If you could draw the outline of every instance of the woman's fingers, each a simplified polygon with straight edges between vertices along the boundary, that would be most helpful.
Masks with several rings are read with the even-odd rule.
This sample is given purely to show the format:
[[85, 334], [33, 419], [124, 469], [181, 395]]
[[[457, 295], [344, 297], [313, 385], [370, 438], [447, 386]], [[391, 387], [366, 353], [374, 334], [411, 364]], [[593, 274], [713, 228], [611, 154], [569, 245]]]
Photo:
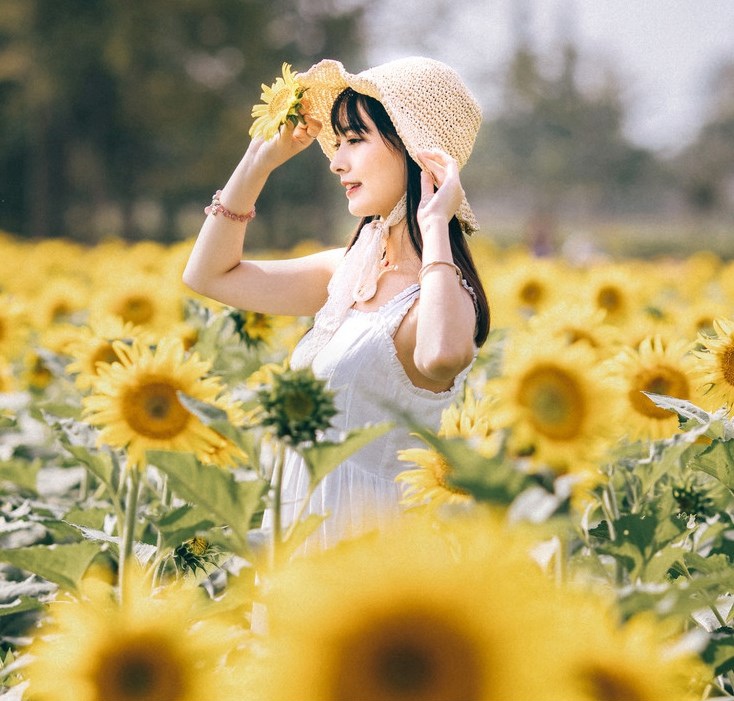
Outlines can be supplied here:
[[419, 164], [432, 175], [435, 183], [439, 186], [444, 182], [449, 173], [458, 173], [458, 166], [455, 160], [450, 155], [443, 151], [437, 149], [433, 150], [425, 150], [418, 152]]

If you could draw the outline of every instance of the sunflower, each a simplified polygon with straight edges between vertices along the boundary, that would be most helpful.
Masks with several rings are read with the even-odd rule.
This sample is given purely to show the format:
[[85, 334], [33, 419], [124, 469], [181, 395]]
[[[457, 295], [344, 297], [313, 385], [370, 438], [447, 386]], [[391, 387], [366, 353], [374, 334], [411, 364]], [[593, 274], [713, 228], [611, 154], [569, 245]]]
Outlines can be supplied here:
[[111, 276], [102, 288], [104, 292], [94, 299], [92, 307], [93, 316], [117, 316], [123, 321], [156, 333], [164, 334], [183, 319], [183, 311], [178, 290], [164, 284], [162, 277], [153, 274], [128, 271], [125, 265]]
[[300, 119], [300, 111], [305, 90], [297, 81], [297, 75], [292, 72], [290, 64], [282, 63], [282, 77], [277, 77], [276, 81], [270, 86], [262, 85], [261, 104], [255, 105], [252, 110], [252, 116], [256, 118], [248, 134], [252, 137], [260, 137], [267, 141], [274, 136], [285, 123], [289, 121], [295, 125]]
[[[396, 481], [405, 485], [401, 503], [407, 506], [422, 504], [427, 502], [434, 505], [465, 503], [474, 501], [469, 493], [451, 483], [453, 469], [441, 453], [433, 449], [412, 448], [398, 451], [398, 460], [416, 464], [416, 469], [405, 470], [396, 477]], [[499, 447], [500, 434], [494, 431], [491, 421], [493, 400], [489, 398], [476, 400], [473, 393], [469, 391], [461, 407], [455, 403], [443, 412], [438, 435], [448, 438], [460, 437], [469, 440], [481, 454], [494, 455]]]
[[28, 389], [34, 392], [41, 392], [46, 391], [56, 377], [50, 364], [43, 354], [35, 350], [28, 350], [23, 359], [23, 368], [21, 372], [21, 378]]
[[616, 438], [613, 432], [619, 409], [620, 393], [618, 385], [590, 346], [583, 344], [568, 345], [564, 340], [545, 334], [518, 331], [512, 335], [504, 351], [502, 376], [490, 381], [486, 390], [497, 397], [494, 420], [499, 427], [511, 429], [508, 446], [512, 452], [531, 456], [533, 463], [539, 467], [549, 467], [560, 473], [573, 472], [588, 478], [597, 474], [598, 461]]
[[12, 365], [10, 363], [6, 358], [0, 355], [0, 394], [13, 392], [16, 388], [16, 382], [14, 377]]
[[274, 331], [274, 317], [263, 313], [237, 310], [232, 310], [229, 314], [235, 324], [238, 334], [248, 347], [257, 347], [264, 344], [267, 345], [272, 340]]
[[[499, 301], [496, 306], [499, 315], [495, 322], [499, 327], [512, 326], [554, 305], [560, 298], [559, 279], [564, 279], [566, 286], [574, 284], [575, 278], [571, 271], [565, 269], [556, 260], [542, 260], [526, 255], [516, 255], [509, 260], [507, 266], [488, 277], [491, 297]], [[569, 293], [567, 287], [563, 293]]]
[[150, 450], [168, 450], [194, 453], [200, 460], [221, 465], [233, 464], [243, 458], [238, 450], [187, 410], [179, 399], [179, 391], [198, 400], [218, 406], [237, 420], [242, 411], [222, 394], [223, 388], [218, 378], [207, 376], [211, 365], [194, 354], [187, 357], [180, 339], [166, 336], [154, 350], [135, 340], [131, 346], [116, 340], [112, 346], [121, 360], [110, 365], [98, 364], [98, 377], [91, 395], [83, 399], [85, 416], [91, 424], [100, 427], [99, 443], [126, 449], [130, 468], [145, 467], [145, 451]]
[[643, 275], [629, 262], [625, 263], [599, 265], [589, 270], [584, 288], [580, 290], [583, 298], [595, 307], [606, 311], [606, 322], [618, 326], [623, 326], [633, 315], [646, 307], [651, 296], [655, 284], [651, 276]]
[[635, 348], [625, 348], [616, 356], [608, 361], [610, 372], [618, 377], [623, 384], [626, 400], [625, 425], [629, 426], [630, 439], [655, 440], [670, 436], [677, 431], [678, 421], [676, 414], [656, 406], [643, 392], [658, 394], [700, 403], [700, 394], [696, 392], [694, 379], [696, 360], [690, 353], [692, 344], [684, 339], [669, 341], [657, 335], [648, 337]]
[[693, 701], [702, 697], [702, 693], [710, 672], [693, 652], [674, 652], [677, 635], [670, 625], [644, 613], [621, 624], [615, 620], [613, 610], [602, 601], [583, 592], [578, 592], [576, 605], [567, 609], [566, 630], [567, 638], [563, 643], [566, 653], [560, 661], [569, 683], [568, 701], [656, 701], [663, 699], [674, 701]]
[[257, 392], [261, 410], [260, 419], [262, 424], [271, 428], [277, 437], [295, 445], [315, 441], [321, 433], [331, 426], [331, 420], [337, 411], [334, 401], [334, 393], [327, 389], [324, 381], [314, 376], [310, 368], [296, 370], [288, 369], [270, 373], [271, 383], [260, 388]]
[[241, 679], [237, 669], [226, 665], [228, 651], [239, 642], [236, 630], [205, 616], [196, 616], [205, 604], [200, 589], [184, 585], [172, 585], [164, 591], [152, 594], [142, 581], [129, 581], [122, 604], [115, 599], [112, 588], [99, 583], [86, 588], [86, 597], [79, 600], [64, 600], [52, 605], [51, 614], [30, 647], [32, 660], [27, 670], [29, 696], [40, 701], [196, 701], [213, 696], [219, 701], [241, 699]]
[[10, 359], [15, 359], [21, 356], [30, 330], [30, 325], [25, 305], [16, 296], [5, 294], [0, 294], [0, 352]]
[[115, 342], [121, 342], [129, 344], [136, 338], [144, 342], [148, 342], [152, 340], [147, 338], [142, 329], [115, 316], [105, 316], [78, 329], [76, 339], [66, 350], [73, 360], [66, 367], [67, 372], [76, 376], [75, 381], [78, 387], [84, 390], [89, 389], [97, 378], [100, 363], [108, 365], [114, 362], [120, 362], [121, 358], [115, 349]]
[[711, 297], [699, 299], [694, 299], [687, 305], [683, 305], [678, 311], [678, 327], [683, 335], [691, 339], [695, 339], [701, 334], [708, 336], [715, 335], [713, 321], [718, 318], [725, 318], [731, 309], [730, 305]]
[[564, 301], [556, 304], [528, 320], [528, 328], [534, 332], [541, 332], [545, 331], [572, 345], [577, 343], [589, 345], [601, 358], [605, 358], [617, 352], [621, 344], [620, 334], [618, 328], [605, 322], [606, 310], [593, 306], [587, 302], [574, 302]]
[[422, 519], [405, 518], [399, 527], [349, 542], [315, 556], [294, 560], [268, 583], [267, 602], [271, 616], [270, 652], [259, 688], [262, 698], [337, 701], [349, 699], [391, 701], [456, 701], [468, 699], [565, 699], [564, 681], [557, 672], [563, 651], [554, 647], [551, 633], [561, 626], [552, 585], [506, 533], [470, 518], [465, 527], [447, 523], [444, 533]]
[[88, 288], [80, 281], [72, 278], [58, 277], [51, 278], [48, 284], [43, 286], [33, 301], [34, 317], [34, 323], [39, 330], [46, 330], [49, 326], [65, 322], [76, 322], [88, 307], [90, 294]]
[[694, 355], [698, 358], [697, 377], [705, 394], [706, 409], [716, 410], [722, 405], [726, 405], [730, 410], [734, 404], [734, 318], [718, 318], [713, 321], [714, 336], [699, 334], [698, 339], [701, 349], [694, 351]]

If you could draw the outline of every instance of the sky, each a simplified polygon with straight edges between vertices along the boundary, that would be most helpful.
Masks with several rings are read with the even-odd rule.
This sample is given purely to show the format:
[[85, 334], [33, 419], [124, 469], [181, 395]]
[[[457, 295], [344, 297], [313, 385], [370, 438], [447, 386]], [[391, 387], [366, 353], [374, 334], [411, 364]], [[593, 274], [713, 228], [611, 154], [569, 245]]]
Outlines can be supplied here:
[[714, 66], [726, 60], [734, 62], [734, 0], [383, 0], [379, 9], [367, 13], [369, 62], [373, 64], [411, 54], [427, 55], [447, 62], [459, 71], [490, 114], [498, 105], [499, 95], [495, 90], [502, 67], [511, 54], [519, 25], [541, 54], [551, 56], [561, 37], [571, 37], [579, 49], [585, 72], [581, 79], [592, 81], [610, 67], [624, 85], [624, 97], [628, 115], [626, 134], [639, 145], [673, 153], [694, 138], [706, 112], [709, 83]]

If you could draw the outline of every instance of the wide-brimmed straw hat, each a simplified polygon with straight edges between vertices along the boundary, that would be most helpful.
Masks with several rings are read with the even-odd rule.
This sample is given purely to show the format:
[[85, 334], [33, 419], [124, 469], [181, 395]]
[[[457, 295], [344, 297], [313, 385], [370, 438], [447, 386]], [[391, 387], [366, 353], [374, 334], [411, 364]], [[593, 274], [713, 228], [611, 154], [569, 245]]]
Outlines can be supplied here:
[[[307, 71], [298, 75], [298, 82], [307, 89], [306, 98], [309, 105], [309, 112], [324, 125], [317, 139], [326, 156], [331, 159], [335, 153], [337, 137], [331, 127], [330, 117], [333, 104], [339, 94], [347, 88], [374, 98], [381, 102], [411, 157], [418, 163], [417, 153], [426, 149], [441, 149], [453, 157], [461, 168], [465, 165], [471, 153], [481, 122], [481, 108], [455, 70], [440, 61], [423, 57], [409, 57], [388, 62], [356, 74], [347, 73], [340, 61], [325, 59], [316, 64]], [[465, 233], [469, 234], [478, 229], [478, 223], [465, 197], [457, 213]]]

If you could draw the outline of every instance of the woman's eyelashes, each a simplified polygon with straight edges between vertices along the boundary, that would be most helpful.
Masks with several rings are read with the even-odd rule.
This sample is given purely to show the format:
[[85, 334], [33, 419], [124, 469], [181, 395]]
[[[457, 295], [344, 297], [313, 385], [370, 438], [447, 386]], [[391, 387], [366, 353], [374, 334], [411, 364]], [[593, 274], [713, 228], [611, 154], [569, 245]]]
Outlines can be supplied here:
[[334, 145], [335, 149], [339, 148], [342, 142], [352, 145], [360, 142], [364, 140], [362, 136], [356, 135], [350, 135], [339, 139], [337, 139]]

